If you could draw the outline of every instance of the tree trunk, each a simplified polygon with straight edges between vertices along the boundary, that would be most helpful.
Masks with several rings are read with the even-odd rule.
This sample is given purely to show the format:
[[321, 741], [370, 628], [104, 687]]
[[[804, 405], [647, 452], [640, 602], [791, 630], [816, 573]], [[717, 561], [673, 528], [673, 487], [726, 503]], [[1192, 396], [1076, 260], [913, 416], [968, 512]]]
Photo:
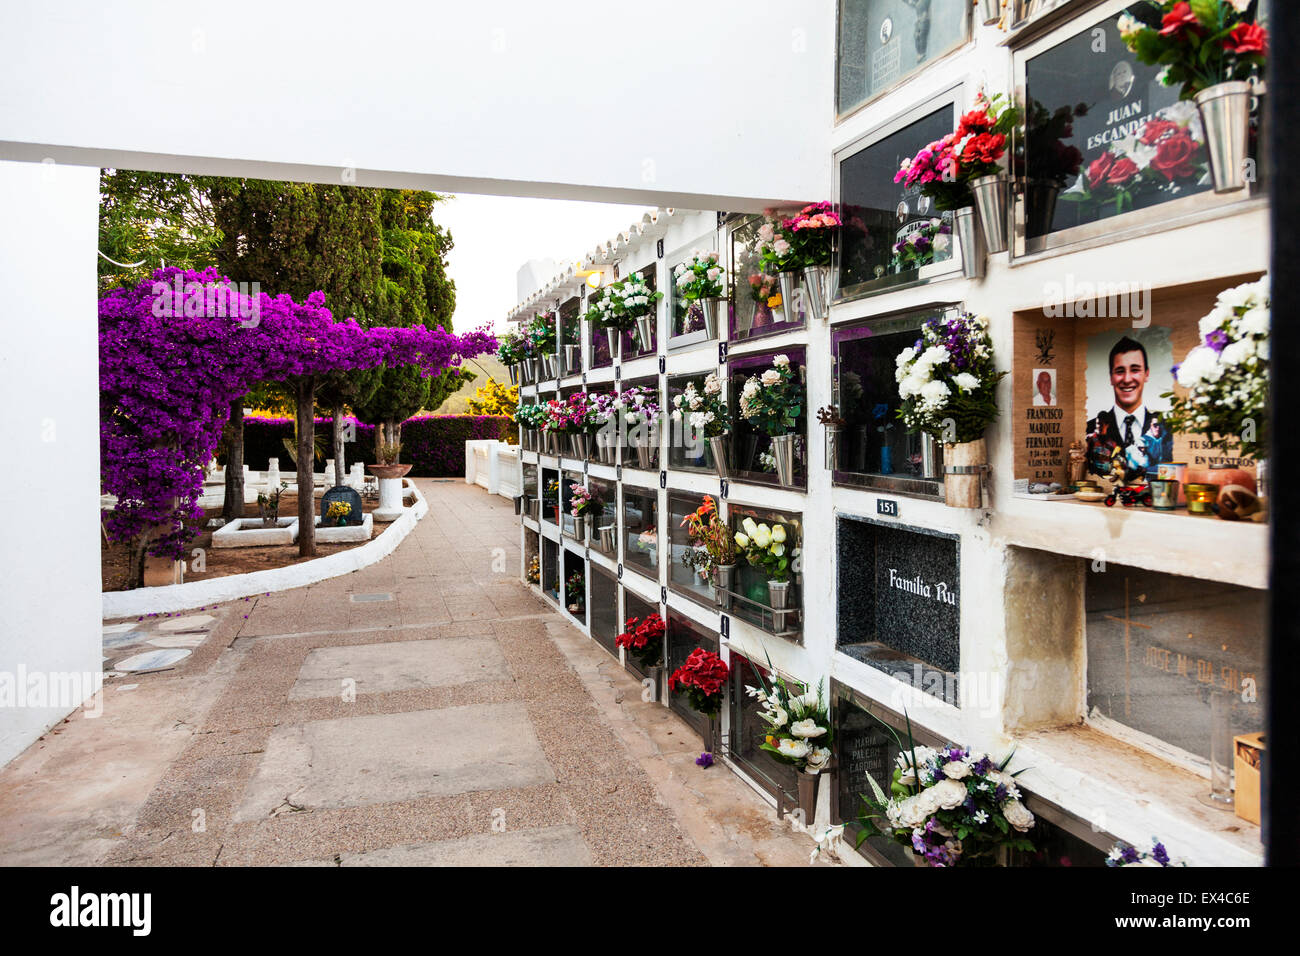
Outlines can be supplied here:
[[298, 433], [297, 456], [298, 511], [299, 529], [298, 542], [300, 557], [316, 557], [314, 525], [315, 512], [313, 471], [314, 457], [314, 377], [309, 375], [301, 378], [296, 384], [296, 413]]
[[129, 548], [129, 559], [127, 571], [126, 589], [131, 590], [143, 587], [144, 572], [147, 549], [151, 539], [151, 534], [147, 533], [136, 536], [131, 540]]
[[242, 397], [231, 405], [228, 427], [228, 436], [227, 463], [225, 473], [225, 496], [223, 506], [223, 517], [228, 521], [244, 516], [244, 424], [243, 401]]
[[343, 486], [346, 469], [344, 459], [344, 445], [342, 420], [344, 409], [340, 404], [333, 409], [333, 449], [335, 465], [335, 477], [334, 482], [335, 486]]
[[375, 423], [374, 431], [375, 439], [375, 463], [383, 463], [381, 452], [382, 447], [385, 441], [385, 423], [381, 421]]

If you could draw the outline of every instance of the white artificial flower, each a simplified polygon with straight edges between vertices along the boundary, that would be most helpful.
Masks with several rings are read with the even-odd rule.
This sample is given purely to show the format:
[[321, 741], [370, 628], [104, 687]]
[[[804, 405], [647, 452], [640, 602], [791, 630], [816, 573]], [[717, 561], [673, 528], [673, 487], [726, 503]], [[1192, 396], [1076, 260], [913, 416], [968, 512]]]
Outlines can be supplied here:
[[927, 366], [941, 365], [949, 361], [950, 355], [946, 347], [939, 345], [933, 345], [926, 349], [919, 358], [918, 362]]
[[752, 517], [745, 517], [742, 522], [742, 526], [747, 534], [754, 535], [757, 530], [757, 525]]
[[1245, 13], [1251, 1], [1252, 0], [1226, 0], [1229, 6], [1231, 6], [1236, 13]]
[[782, 378], [781, 374], [773, 368], [763, 372], [761, 378], [762, 384], [770, 387], [780, 382]]
[[1180, 385], [1188, 388], [1192, 388], [1208, 379], [1212, 369], [1217, 365], [1218, 357], [1212, 349], [1204, 346], [1199, 346], [1192, 349], [1178, 369], [1177, 378]]
[[805, 769], [810, 773], [817, 774], [826, 766], [830, 759], [832, 753], [830, 749], [825, 747], [813, 747], [807, 758]]
[[954, 809], [964, 803], [967, 798], [967, 791], [965, 785], [956, 780], [943, 779], [924, 793], [934, 794], [932, 798], [940, 808], [949, 810]]
[[737, 532], [734, 536], [735, 543], [739, 548], [743, 549], [747, 548], [750, 542], [748, 536], [743, 533]]
[[785, 725], [789, 716], [787, 711], [776, 705], [769, 702], [770, 709], [765, 711], [761, 711], [759, 716], [770, 724], [775, 730]]
[[716, 394], [722, 391], [722, 385], [716, 373], [710, 373], [706, 379], [704, 385], [705, 394]]
[[967, 763], [960, 760], [946, 762], [943, 767], [943, 773], [947, 778], [955, 780], [960, 780], [970, 775], [971, 769]]
[[1198, 323], [1198, 331], [1203, 338], [1211, 332], [1221, 328], [1234, 316], [1231, 309], [1217, 305], [1208, 314], [1200, 319]]
[[771, 544], [771, 536], [770, 532], [765, 525], [760, 525], [758, 529], [752, 536], [752, 540], [756, 546], [763, 549], [767, 549]]
[[1268, 308], [1255, 307], [1248, 310], [1238, 319], [1238, 327], [1243, 334], [1254, 335], [1268, 335], [1270, 331], [1270, 312]]
[[1008, 823], [1017, 830], [1023, 832], [1027, 831], [1034, 826], [1035, 819], [1032, 813], [1017, 799], [1011, 799], [1003, 804], [1001, 810]]
[[914, 347], [909, 346], [900, 353], [896, 359], [896, 365], [900, 367], [912, 361], [916, 356], [916, 351]]
[[1122, 37], [1126, 40], [1146, 27], [1134, 17], [1127, 13], [1123, 13], [1119, 18], [1117, 22], [1117, 27]]
[[789, 366], [789, 358], [784, 354], [780, 354], [775, 357], [773, 361], [774, 366], [781, 368]]
[[947, 384], [941, 381], [932, 381], [925, 384], [921, 389], [922, 404], [931, 409], [938, 409], [943, 407], [951, 393]]
[[1219, 357], [1220, 362], [1227, 366], [1236, 366], [1241, 364], [1254, 352], [1253, 343], [1246, 338], [1226, 345]]
[[781, 755], [794, 759], [801, 759], [807, 756], [811, 752], [812, 748], [806, 741], [783, 738], [777, 742], [777, 748]]
[[749, 685], [744, 685], [744, 689], [746, 693], [750, 698], [754, 698], [760, 700], [766, 700], [766, 695], [762, 690], [756, 687]]
[[1240, 308], [1249, 308], [1254, 306], [1257, 292], [1256, 285], [1252, 283], [1246, 283], [1221, 292], [1218, 296], [1218, 304], [1233, 310]]
[[786, 535], [785, 526], [780, 524], [776, 524], [771, 531], [772, 540], [777, 543], [784, 543], [786, 539]]
[[826, 733], [826, 728], [820, 727], [813, 719], [804, 719], [793, 723], [790, 728], [790, 731], [794, 736], [804, 738], [811, 738], [820, 736]]
[[972, 374], [967, 372], [962, 372], [954, 376], [954, 382], [962, 389], [968, 391], [978, 388], [980, 383], [978, 378]]
[[988, 814], [983, 809], [977, 810], [973, 817], [974, 821], [978, 824], [984, 824], [989, 818]]

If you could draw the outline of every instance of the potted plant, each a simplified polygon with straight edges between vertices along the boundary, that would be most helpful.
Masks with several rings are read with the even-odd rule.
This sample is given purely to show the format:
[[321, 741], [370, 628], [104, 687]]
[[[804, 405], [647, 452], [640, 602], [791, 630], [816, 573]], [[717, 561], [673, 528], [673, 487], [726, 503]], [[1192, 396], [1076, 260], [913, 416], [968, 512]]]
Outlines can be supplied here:
[[540, 584], [540, 564], [538, 555], [534, 555], [530, 560], [528, 567], [525, 573], [526, 581], [531, 584]]
[[772, 525], [757, 522], [751, 517], [745, 517], [741, 524], [742, 530], [735, 533], [734, 538], [738, 554], [767, 577], [768, 605], [773, 609], [774, 631], [780, 633], [785, 630], [786, 612], [790, 605], [790, 582], [795, 554], [788, 546], [793, 544], [789, 539], [789, 534], [784, 524], [775, 521]]
[[575, 483], [570, 483], [570, 513], [574, 520], [574, 536], [577, 540], [586, 542], [587, 538], [587, 520], [589, 516], [593, 517], [603, 512], [603, 503], [586, 486]]
[[590, 443], [594, 444], [598, 460], [602, 463], [612, 465], [616, 463], [618, 440], [619, 416], [614, 394], [589, 394], [589, 405], [585, 421]]
[[276, 527], [278, 523], [280, 499], [288, 484], [282, 481], [277, 488], [269, 492], [259, 492], [257, 498], [260, 519], [263, 528], [271, 528]]
[[658, 613], [651, 613], [643, 619], [629, 618], [625, 623], [625, 631], [616, 636], [616, 646], [625, 650], [627, 656], [635, 661], [638, 669], [646, 676], [653, 680], [656, 699], [662, 680], [663, 638], [666, 631], [665, 623]]
[[908, 742], [900, 741], [891, 726], [883, 725], [894, 735], [900, 750], [892, 776], [889, 797], [868, 773], [872, 796], [862, 795], [863, 805], [859, 812], [859, 844], [869, 836], [883, 835], [912, 850], [917, 865], [937, 867], [997, 865], [1007, 849], [1033, 851], [1032, 842], [1022, 835], [1034, 827], [1034, 815], [1024, 806], [1015, 778], [1022, 771], [1007, 773], [1011, 755], [996, 764], [987, 754], [952, 744], [939, 749], [915, 745], [908, 722]]
[[713, 497], [705, 495], [698, 509], [683, 519], [681, 526], [687, 527], [688, 537], [696, 551], [686, 553], [699, 555], [688, 565], [711, 574], [716, 589], [718, 604], [724, 609], [729, 609], [732, 603], [731, 594], [734, 587], [734, 575], [737, 558], [737, 546], [726, 523], [722, 521]]
[[847, 419], [841, 418], [833, 404], [818, 409], [817, 414], [818, 419], [825, 429], [825, 463], [828, 470], [835, 470], [838, 464], [840, 445], [844, 427], [847, 423]]
[[580, 375], [582, 371], [582, 348], [579, 331], [580, 327], [579, 317], [575, 315], [563, 322], [563, 339], [564, 365], [563, 374], [568, 375]]
[[750, 292], [755, 304], [755, 312], [751, 330], [756, 330], [773, 324], [774, 320], [772, 310], [783, 306], [785, 301], [779, 289], [779, 276], [760, 271], [749, 275]]
[[1244, 454], [1256, 458], [1256, 490], [1260, 496], [1266, 495], [1269, 409], [1269, 357], [1271, 314], [1270, 281], [1267, 275], [1257, 281], [1220, 292], [1213, 310], [1200, 320], [1201, 344], [1194, 347], [1174, 370], [1177, 384], [1186, 390], [1185, 394], [1166, 393], [1172, 408], [1163, 414], [1165, 427], [1176, 433], [1202, 435], [1206, 445], [1229, 454]]
[[687, 382], [681, 394], [673, 397], [673, 419], [688, 424], [696, 435], [702, 434], [708, 442], [717, 474], [722, 478], [729, 477], [730, 471], [727, 448], [730, 421], [727, 405], [722, 399], [723, 385], [715, 372], [710, 372], [705, 378], [702, 389], [697, 389], [694, 382]]
[[669, 679], [669, 692], [674, 693], [685, 692], [691, 708], [710, 718], [707, 746], [715, 750], [717, 738], [717, 717], [720, 712], [729, 671], [728, 667], [716, 653], [697, 647], [682, 665], [673, 672]]
[[1194, 101], [1200, 112], [1216, 193], [1238, 191], [1246, 186], [1251, 89], [1265, 67], [1268, 51], [1268, 31], [1257, 23], [1258, 3], [1250, 0], [1155, 0], [1148, 4], [1134, 6], [1119, 18], [1118, 27], [1125, 44], [1143, 64], [1163, 66], [1160, 79], [1167, 86], [1180, 86], [1180, 99]]
[[[829, 765], [832, 755], [832, 726], [829, 703], [826, 698], [824, 680], [814, 692], [793, 692], [782, 677], [774, 676], [770, 685], [763, 680], [762, 673], [756, 670], [760, 687], [745, 686], [746, 695], [759, 701], [761, 706], [758, 717], [767, 725], [759, 748], [774, 755], [776, 759], [794, 767], [797, 772], [799, 808], [805, 825], [813, 824], [816, 806], [816, 787], [819, 775]], [[768, 672], [773, 673], [769, 658]]]
[[770, 437], [779, 482], [786, 487], [794, 486], [794, 446], [795, 432], [805, 399], [805, 392], [801, 377], [790, 364], [788, 357], [782, 354], [775, 357], [771, 368], [746, 380], [739, 399], [740, 414], [756, 428]]
[[585, 317], [591, 326], [605, 331], [611, 360], [616, 360], [619, 355], [619, 343], [621, 332], [634, 326], [633, 318], [616, 315], [611, 286], [606, 286], [598, 296], [592, 298]]
[[1008, 373], [996, 371], [987, 318], [963, 312], [948, 318], [938, 317], [925, 321], [920, 338], [896, 357], [896, 378], [902, 403], [898, 414], [911, 432], [923, 432], [944, 443], [945, 457], [945, 501], [950, 507], [980, 507], [983, 474], [987, 469], [987, 454], [983, 434], [998, 415], [995, 386]]
[[720, 304], [726, 301], [726, 271], [720, 264], [717, 251], [694, 251], [691, 259], [676, 266], [674, 270], [674, 277], [678, 294], [689, 303], [699, 303], [703, 311], [706, 337], [712, 339], [718, 336], [718, 319]]

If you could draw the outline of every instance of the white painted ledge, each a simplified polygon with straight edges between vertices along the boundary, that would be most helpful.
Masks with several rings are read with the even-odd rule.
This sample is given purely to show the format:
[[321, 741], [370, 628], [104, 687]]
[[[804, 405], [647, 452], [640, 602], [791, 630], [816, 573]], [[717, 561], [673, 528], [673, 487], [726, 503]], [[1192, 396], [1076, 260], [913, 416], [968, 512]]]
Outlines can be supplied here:
[[429, 510], [427, 502], [411, 479], [404, 479], [406, 493], [413, 495], [415, 503], [380, 534], [362, 546], [291, 566], [175, 585], [102, 593], [103, 619], [108, 620], [154, 613], [186, 610], [254, 595], [297, 588], [352, 572], [376, 563], [391, 554]]

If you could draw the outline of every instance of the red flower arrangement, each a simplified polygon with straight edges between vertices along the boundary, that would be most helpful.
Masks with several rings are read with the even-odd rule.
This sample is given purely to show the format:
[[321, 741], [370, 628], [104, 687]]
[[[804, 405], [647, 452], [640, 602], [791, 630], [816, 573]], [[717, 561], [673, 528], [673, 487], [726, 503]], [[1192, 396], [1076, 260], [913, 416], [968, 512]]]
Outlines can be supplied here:
[[628, 653], [635, 658], [642, 669], [658, 666], [662, 659], [662, 639], [666, 629], [666, 625], [658, 613], [651, 613], [642, 620], [632, 617], [625, 622], [625, 631], [616, 636], [616, 646], [627, 649]]
[[697, 647], [684, 664], [675, 670], [669, 679], [669, 691], [675, 693], [683, 687], [694, 710], [707, 715], [717, 714], [720, 710], [724, 688], [729, 675], [729, 668], [718, 655]]
[[1257, 22], [1257, 4], [1240, 0], [1176, 0], [1154, 0], [1149, 4], [1135, 6], [1118, 18], [1117, 25], [1124, 42], [1143, 64], [1162, 67], [1163, 83], [1180, 87], [1181, 99], [1191, 99], [1204, 90], [1227, 81], [1246, 80], [1263, 72], [1268, 52], [1267, 30]]

